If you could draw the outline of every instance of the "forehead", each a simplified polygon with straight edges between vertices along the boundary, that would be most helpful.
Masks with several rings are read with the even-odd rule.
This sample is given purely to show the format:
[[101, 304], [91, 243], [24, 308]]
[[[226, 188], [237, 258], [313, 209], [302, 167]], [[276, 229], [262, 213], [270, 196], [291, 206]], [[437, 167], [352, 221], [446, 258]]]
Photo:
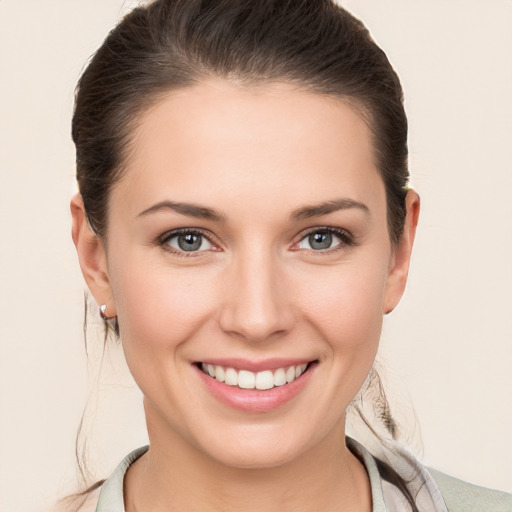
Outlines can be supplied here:
[[124, 179], [114, 189], [113, 196], [127, 193], [134, 208], [140, 208], [148, 201], [164, 200], [179, 195], [179, 199], [212, 203], [227, 200], [234, 194], [252, 199], [257, 195], [263, 203], [266, 196], [280, 193], [299, 202], [323, 201], [327, 194], [336, 196], [347, 195], [356, 200], [369, 200], [365, 196], [382, 190], [383, 185], [374, 163], [374, 155], [370, 128], [357, 110], [344, 101], [306, 91], [288, 84], [268, 84], [256, 87], [244, 87], [225, 81], [212, 81], [168, 93], [140, 116], [132, 138], [131, 150], [126, 162]]

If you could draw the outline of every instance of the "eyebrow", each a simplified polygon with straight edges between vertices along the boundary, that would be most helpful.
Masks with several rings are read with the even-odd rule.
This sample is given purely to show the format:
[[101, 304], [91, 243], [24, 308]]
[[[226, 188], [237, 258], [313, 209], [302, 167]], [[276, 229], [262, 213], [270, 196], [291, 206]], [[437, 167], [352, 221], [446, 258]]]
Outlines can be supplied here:
[[319, 216], [326, 215], [335, 211], [356, 208], [361, 210], [370, 216], [370, 211], [367, 205], [358, 201], [347, 198], [340, 198], [331, 200], [315, 205], [302, 207], [292, 212], [291, 219], [296, 221]]
[[168, 210], [170, 210], [180, 214], [213, 221], [221, 222], [225, 222], [225, 216], [210, 208], [197, 205], [190, 203], [180, 203], [169, 201], [162, 201], [148, 208], [137, 215], [139, 217], [158, 212]]
[[[141, 212], [136, 216], [140, 217], [161, 211], [170, 210], [180, 214], [218, 222], [226, 222], [226, 216], [210, 208], [190, 203], [183, 203], [168, 201], [161, 201]], [[361, 210], [370, 215], [370, 210], [364, 203], [346, 198], [340, 198], [309, 206], [304, 206], [299, 208], [292, 212], [290, 218], [295, 221], [325, 215], [341, 210], [356, 208]]]

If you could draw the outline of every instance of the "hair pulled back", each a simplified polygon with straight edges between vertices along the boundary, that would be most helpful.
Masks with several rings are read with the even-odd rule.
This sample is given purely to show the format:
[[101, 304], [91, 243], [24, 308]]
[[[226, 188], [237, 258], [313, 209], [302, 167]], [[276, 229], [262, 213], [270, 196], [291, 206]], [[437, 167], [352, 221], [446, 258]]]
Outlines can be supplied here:
[[[312, 92], [345, 100], [363, 116], [372, 131], [376, 165], [385, 185], [389, 236], [393, 244], [397, 244], [402, 232], [406, 212], [405, 201], [409, 176], [407, 165], [407, 120], [403, 105], [403, 94], [399, 80], [383, 51], [378, 47], [363, 24], [332, 0], [154, 0], [146, 6], [135, 8], [111, 31], [84, 71], [77, 86], [72, 135], [76, 146], [77, 178], [89, 224], [99, 237], [108, 236], [108, 207], [110, 190], [122, 176], [124, 162], [129, 158], [131, 138], [141, 114], [168, 92], [201, 83], [211, 78], [221, 78], [247, 86], [276, 82], [286, 82]], [[382, 476], [402, 489], [413, 510], [417, 509], [406, 482], [388, 465], [378, 461]], [[393, 438], [396, 430], [383, 394], [382, 419]], [[116, 320], [112, 328], [119, 334]]]
[[77, 158], [77, 179], [90, 225], [99, 237], [106, 236], [109, 192], [122, 173], [123, 163], [129, 153], [130, 137], [141, 113], [167, 92], [199, 83], [211, 77], [223, 78], [247, 85], [276, 81], [291, 83], [310, 91], [344, 99], [360, 111], [372, 129], [376, 163], [385, 184], [389, 235], [393, 244], [399, 240], [405, 217], [405, 197], [409, 176], [407, 166], [407, 122], [400, 83], [385, 54], [375, 43], [362, 23], [331, 0], [155, 0], [147, 6], [134, 9], [111, 32], [93, 57], [78, 83], [72, 129]]

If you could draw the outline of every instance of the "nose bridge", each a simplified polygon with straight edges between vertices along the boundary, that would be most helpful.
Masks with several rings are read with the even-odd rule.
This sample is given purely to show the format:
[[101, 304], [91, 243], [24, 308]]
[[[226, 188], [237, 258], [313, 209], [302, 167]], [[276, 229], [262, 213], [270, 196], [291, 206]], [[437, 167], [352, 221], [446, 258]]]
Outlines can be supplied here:
[[257, 248], [253, 246], [241, 251], [234, 257], [224, 284], [224, 299], [220, 316], [220, 325], [225, 332], [236, 333], [251, 341], [259, 341], [267, 339], [274, 334], [283, 333], [289, 330], [293, 322], [293, 315], [290, 298], [284, 289], [284, 281], [285, 277], [278, 256], [270, 249], [264, 249], [261, 245]]

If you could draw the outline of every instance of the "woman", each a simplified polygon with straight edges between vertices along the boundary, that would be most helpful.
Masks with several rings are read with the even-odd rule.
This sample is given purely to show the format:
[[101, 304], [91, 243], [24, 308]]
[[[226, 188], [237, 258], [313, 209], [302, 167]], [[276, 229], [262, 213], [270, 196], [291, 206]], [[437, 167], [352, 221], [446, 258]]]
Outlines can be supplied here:
[[[419, 197], [408, 187], [407, 126], [399, 81], [382, 51], [376, 46], [360, 22], [329, 1], [278, 2], [167, 0], [134, 10], [110, 33], [79, 81], [73, 127], [80, 194], [72, 200], [73, 236], [83, 274], [106, 322], [121, 338], [129, 369], [143, 393], [150, 446], [131, 453], [96, 493], [89, 494], [86, 505], [98, 511], [241, 510], [511, 510], [511, 496], [475, 487], [427, 469], [397, 449], [382, 461], [345, 435], [346, 411], [366, 381], [371, 380], [384, 315], [395, 308], [404, 290], [419, 212]], [[380, 416], [393, 434], [393, 423], [384, 402]]]

